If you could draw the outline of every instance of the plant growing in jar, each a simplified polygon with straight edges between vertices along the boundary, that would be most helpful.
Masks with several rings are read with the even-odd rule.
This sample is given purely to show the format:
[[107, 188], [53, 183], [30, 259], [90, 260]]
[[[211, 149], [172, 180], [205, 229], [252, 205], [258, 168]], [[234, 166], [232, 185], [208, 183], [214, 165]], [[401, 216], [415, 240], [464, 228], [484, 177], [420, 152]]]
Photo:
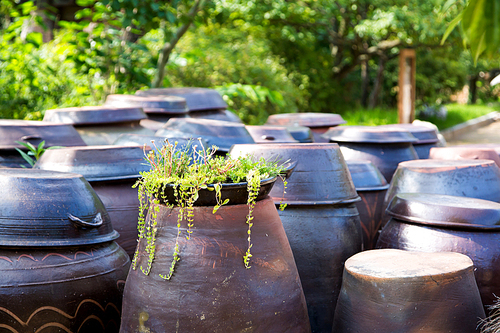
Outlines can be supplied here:
[[[132, 261], [132, 268], [137, 269], [138, 263], [140, 243], [146, 242], [144, 250], [148, 257], [147, 263], [138, 267], [145, 275], [149, 275], [155, 256], [155, 243], [158, 229], [157, 222], [157, 216], [160, 202], [170, 207], [178, 206], [177, 225], [177, 234], [171, 264], [167, 273], [159, 276], [166, 280], [170, 280], [174, 273], [176, 264], [181, 258], [179, 247], [179, 240], [182, 236], [189, 240], [193, 232], [194, 222], [194, 205], [200, 197], [200, 193], [209, 191], [215, 202], [213, 209], [213, 214], [222, 206], [229, 203], [231, 198], [222, 198], [224, 184], [246, 183], [248, 213], [245, 221], [248, 226], [247, 249], [242, 259], [242, 263], [246, 268], [250, 268], [252, 242], [251, 241], [251, 231], [253, 224], [253, 211], [263, 180], [273, 179], [273, 181], [285, 171], [285, 163], [281, 164], [276, 161], [267, 161], [262, 158], [256, 161], [250, 155], [236, 158], [216, 156], [217, 147], [197, 150], [195, 145], [181, 149], [177, 149], [177, 143], [172, 144], [167, 139], [162, 147], [158, 147], [145, 154], [145, 159], [151, 167], [149, 171], [141, 173], [141, 177], [134, 186], [138, 188], [138, 193], [140, 204], [138, 222], [139, 242]], [[145, 212], [149, 209], [147, 220]], [[279, 209], [284, 209], [283, 204]]]

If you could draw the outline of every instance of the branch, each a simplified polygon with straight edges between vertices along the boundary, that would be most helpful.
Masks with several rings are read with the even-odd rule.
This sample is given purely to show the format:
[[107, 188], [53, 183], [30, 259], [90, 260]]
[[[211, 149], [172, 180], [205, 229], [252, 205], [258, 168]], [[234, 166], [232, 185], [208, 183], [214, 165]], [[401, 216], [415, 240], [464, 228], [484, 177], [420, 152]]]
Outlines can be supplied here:
[[186, 15], [189, 20], [180, 27], [173, 36], [169, 42], [165, 43], [161, 51], [158, 59], [157, 68], [157, 73], [152, 84], [152, 88], [157, 88], [162, 86], [163, 80], [165, 76], [165, 67], [173, 50], [180, 39], [187, 31], [190, 26], [194, 20], [195, 16], [199, 9], [203, 7], [205, 0], [196, 0], [193, 6], [190, 10]]

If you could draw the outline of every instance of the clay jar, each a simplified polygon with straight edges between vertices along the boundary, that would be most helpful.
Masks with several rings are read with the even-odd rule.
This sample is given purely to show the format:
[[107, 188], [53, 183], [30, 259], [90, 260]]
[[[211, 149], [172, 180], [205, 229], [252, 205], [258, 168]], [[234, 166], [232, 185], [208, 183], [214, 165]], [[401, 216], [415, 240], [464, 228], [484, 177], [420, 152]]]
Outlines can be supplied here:
[[387, 210], [391, 218], [380, 234], [377, 244], [377, 248], [393, 248], [412, 251], [433, 252], [458, 252], [469, 256], [472, 260], [476, 269], [475, 274], [482, 301], [485, 306], [492, 305], [500, 291], [500, 282], [497, 277], [500, 272], [500, 250], [498, 246], [500, 239], [500, 204], [490, 201], [472, 198], [434, 194], [412, 193], [401, 193], [396, 195]]
[[286, 191], [280, 178], [270, 193], [275, 204], [286, 203], [287, 207], [279, 213], [293, 252], [306, 298], [311, 326], [313, 332], [331, 332], [336, 301], [340, 291], [344, 260], [362, 250], [362, 235], [360, 218], [355, 204], [359, 199], [343, 157], [337, 144], [321, 143], [304, 144], [270, 144], [234, 145], [229, 154], [233, 156], [252, 155], [257, 159], [263, 157], [267, 160], [293, 161], [297, 163], [293, 172], [287, 181]]
[[429, 158], [433, 159], [448, 160], [476, 159], [485, 159], [494, 161], [500, 167], [500, 158], [497, 152], [492, 148], [467, 147], [463, 146], [453, 146], [451, 147], [435, 147], [430, 150]]
[[359, 212], [363, 231], [363, 241], [364, 249], [367, 250], [375, 248], [377, 238], [382, 225], [382, 216], [384, 204], [384, 198], [389, 186], [384, 177], [374, 165], [368, 161], [361, 161], [351, 160], [346, 162], [352, 178], [356, 190], [361, 199], [360, 201], [356, 202], [356, 206]]
[[379, 170], [387, 181], [390, 182], [399, 163], [405, 161], [418, 159], [418, 155], [412, 145], [417, 139], [412, 134], [405, 130], [397, 129], [390, 129], [379, 126], [342, 126], [332, 128], [325, 133], [323, 137], [328, 139], [332, 142], [338, 143], [341, 148], [341, 152], [346, 160], [367, 160], [372, 162]]
[[135, 95], [142, 96], [175, 96], [183, 98], [186, 100], [187, 107], [189, 110], [188, 116], [194, 118], [209, 119], [227, 121], [241, 123], [241, 119], [231, 111], [227, 110], [228, 106], [220, 94], [215, 89], [192, 87], [184, 87], [180, 88], [156, 88], [137, 91]]
[[1, 169], [0, 174], [0, 213], [2, 217], [0, 224], [0, 268], [2, 272], [0, 279], [3, 301], [0, 310], [0, 320], [3, 330], [11, 332], [39, 332], [43, 331], [60, 332], [118, 332], [122, 299], [122, 292], [130, 262], [126, 252], [113, 241], [119, 236], [113, 229], [108, 215], [103, 205], [89, 184], [81, 175], [29, 169]]
[[140, 107], [124, 107], [102, 106], [88, 106], [84, 107], [75, 107], [46, 110], [44, 117], [44, 122], [58, 122], [73, 125], [87, 145], [103, 145], [112, 144], [115, 139], [122, 133], [130, 133], [148, 135], [153, 135], [152, 131], [140, 125], [140, 121], [147, 118], [146, 115]]
[[143, 146], [90, 146], [88, 147], [75, 147], [50, 150], [46, 151], [36, 164], [35, 168], [40, 169], [67, 172], [81, 173], [91, 185], [103, 203], [109, 215], [114, 228], [119, 232], [120, 236], [116, 241], [132, 259], [137, 243], [137, 221], [139, 214], [139, 202], [137, 188], [132, 188], [140, 176], [140, 172], [149, 170], [149, 167], [145, 164]]
[[399, 332], [450, 332], [459, 333], [479, 332], [478, 323], [480, 319], [485, 317], [473, 271], [473, 261], [463, 254], [447, 252], [441, 253], [428, 253], [387, 249], [366, 251], [355, 255], [346, 261], [341, 294], [338, 301], [332, 333], [355, 332], [372, 332], [376, 333]]
[[328, 142], [328, 139], [322, 137], [321, 135], [327, 131], [330, 127], [334, 127], [346, 123], [346, 121], [338, 114], [308, 112], [304, 113], [290, 113], [270, 115], [266, 123], [267, 125], [294, 126], [302, 126], [310, 128], [313, 134], [314, 142]]
[[27, 153], [27, 148], [16, 142], [29, 143], [36, 147], [43, 141], [45, 141], [44, 147], [63, 146], [81, 146], [86, 144], [72, 125], [59, 123], [52, 123], [37, 121], [15, 120], [6, 120], [2, 119], [0, 122], [0, 168], [16, 168], [25, 167], [30, 168], [31, 166], [21, 155], [16, 149], [17, 148]]
[[187, 138], [196, 138], [201, 137], [210, 147], [214, 145], [218, 147], [218, 152], [223, 155], [227, 153], [233, 144], [254, 143], [253, 139], [244, 125], [232, 122], [206, 119], [202, 119], [186, 118], [182, 119], [178, 118], [172, 118], [159, 130], [154, 134], [157, 136]]
[[[157, 206], [157, 218], [156, 253], [149, 275], [144, 275], [140, 268], [147, 266], [148, 254], [143, 251], [146, 240], [140, 242], [138, 268], [130, 270], [125, 287], [121, 332], [242, 332], [246, 331], [265, 332], [310, 332], [305, 300], [291, 249], [273, 201], [268, 196], [255, 203], [253, 226], [251, 231], [252, 253], [249, 270], [244, 266], [243, 257], [247, 249], [248, 226], [245, 222], [248, 211], [247, 204], [230, 204], [220, 207], [215, 214], [212, 206], [195, 206], [193, 213], [194, 222], [193, 233], [188, 241], [184, 235], [185, 229], [179, 239], [179, 250], [181, 259], [176, 265], [172, 278], [168, 281], [159, 276], [169, 272], [177, 234], [178, 207], [170, 208], [164, 205]], [[147, 222], [152, 217], [148, 213]]]
[[434, 147], [441, 147], [442, 143], [440, 142], [437, 129], [431, 127], [419, 125], [407, 124], [392, 124], [388, 125], [383, 125], [379, 127], [382, 127], [406, 130], [418, 139], [414, 142], [412, 144], [414, 148], [417, 153], [419, 159], [425, 159], [429, 158], [429, 154], [430, 150]]
[[[107, 95], [105, 104], [106, 106], [123, 107], [135, 107], [143, 109], [147, 116], [147, 119], [141, 119], [140, 125], [154, 132], [161, 128], [170, 118], [182, 118], [187, 117], [188, 110], [185, 98], [174, 96], [141, 96], [122, 94]], [[151, 135], [154, 133], [142, 133], [145, 134]]]
[[408, 161], [400, 163], [388, 190], [384, 202], [386, 208], [394, 196], [399, 193], [429, 193], [468, 197], [500, 202], [500, 169], [492, 160], [440, 160], [429, 159], [425, 160]]

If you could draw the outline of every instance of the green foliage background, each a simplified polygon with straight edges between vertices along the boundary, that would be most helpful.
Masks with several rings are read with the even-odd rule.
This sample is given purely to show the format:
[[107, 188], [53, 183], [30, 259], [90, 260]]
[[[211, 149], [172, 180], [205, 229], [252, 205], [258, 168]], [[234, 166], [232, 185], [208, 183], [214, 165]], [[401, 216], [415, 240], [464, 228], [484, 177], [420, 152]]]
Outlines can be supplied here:
[[[382, 85], [376, 99], [376, 113], [382, 118], [384, 110], [394, 109], [397, 101], [398, 55], [401, 48], [415, 48], [417, 52], [417, 107], [445, 104], [474, 76], [500, 67], [498, 60], [480, 59], [477, 64], [463, 47], [458, 30], [451, 30], [445, 45], [439, 44], [450, 21], [464, 6], [464, 1], [420, 0], [394, 1], [341, 0], [334, 2], [324, 0], [291, 2], [283, 0], [246, 1], [240, 0], [207, 0], [194, 18], [190, 29], [182, 37], [170, 56], [163, 85], [167, 87], [192, 86], [216, 88], [246, 124], [263, 124], [270, 114], [301, 111], [338, 113], [347, 116], [351, 111], [362, 109], [363, 94], [373, 92], [376, 81]], [[87, 7], [76, 15], [77, 22], [59, 21], [54, 40], [42, 44], [42, 34], [26, 28], [44, 23], [35, 14], [34, 2], [26, 2], [20, 5], [8, 0], [0, 0], [0, 118], [41, 119], [45, 110], [52, 108], [101, 104], [107, 95], [113, 93], [130, 93], [150, 87], [155, 76], [160, 51], [189, 19], [186, 13], [197, 0], [177, 0], [169, 2], [126, 0], [77, 0], [78, 5]], [[488, 75], [484, 75], [476, 82], [480, 102], [498, 101], [498, 93], [488, 85]], [[361, 63], [367, 66], [367, 89], [363, 88]], [[383, 68], [381, 80], [377, 81], [378, 68]]]

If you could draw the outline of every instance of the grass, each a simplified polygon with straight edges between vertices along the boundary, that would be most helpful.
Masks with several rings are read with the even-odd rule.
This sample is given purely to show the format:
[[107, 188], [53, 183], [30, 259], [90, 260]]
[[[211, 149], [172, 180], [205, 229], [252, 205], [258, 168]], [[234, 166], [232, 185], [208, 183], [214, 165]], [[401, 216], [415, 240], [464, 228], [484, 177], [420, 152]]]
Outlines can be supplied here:
[[[419, 118], [418, 119], [433, 123], [441, 130], [449, 128], [469, 120], [485, 115], [494, 111], [500, 111], [500, 104], [496, 103], [494, 104], [472, 105], [450, 104], [446, 105], [447, 111], [447, 115], [445, 119], [441, 119], [437, 117]], [[397, 109], [388, 109], [376, 108], [371, 110], [361, 108], [342, 113], [342, 118], [347, 122], [346, 125], [362, 125], [371, 126], [398, 123], [398, 118]]]

